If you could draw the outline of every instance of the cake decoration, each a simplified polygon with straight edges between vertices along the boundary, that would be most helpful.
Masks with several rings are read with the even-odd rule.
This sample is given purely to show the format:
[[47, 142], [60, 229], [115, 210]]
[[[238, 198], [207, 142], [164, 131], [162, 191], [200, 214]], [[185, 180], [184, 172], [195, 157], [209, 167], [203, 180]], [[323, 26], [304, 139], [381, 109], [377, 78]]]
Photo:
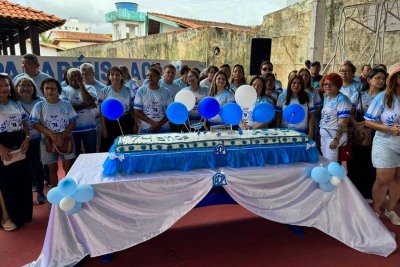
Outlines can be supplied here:
[[220, 186], [227, 185], [227, 182], [226, 177], [223, 171], [222, 170], [218, 172], [212, 177], [213, 181], [213, 185], [214, 187], [216, 186]]
[[[318, 162], [319, 154], [312, 140], [305, 134], [289, 129], [257, 129], [257, 130], [214, 132], [203, 132], [171, 133], [121, 136], [116, 139], [110, 150], [110, 155], [104, 163], [104, 175], [112, 175], [120, 172], [130, 174], [134, 172], [148, 173], [166, 170], [180, 170], [184, 171], [201, 168], [214, 168], [226, 166], [235, 167], [263, 166], [267, 164], [275, 164], [299, 162]], [[113, 159], [120, 156], [124, 156], [122, 161]]]

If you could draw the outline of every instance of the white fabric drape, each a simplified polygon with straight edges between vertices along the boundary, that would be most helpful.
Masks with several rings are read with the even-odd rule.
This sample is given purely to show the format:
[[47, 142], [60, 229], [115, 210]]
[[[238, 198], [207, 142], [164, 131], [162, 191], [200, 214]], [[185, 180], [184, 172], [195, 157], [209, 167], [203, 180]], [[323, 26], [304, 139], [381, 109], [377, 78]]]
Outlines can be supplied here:
[[[277, 222], [317, 228], [347, 245], [362, 252], [386, 256], [393, 252], [397, 246], [393, 237], [347, 178], [332, 193], [322, 192], [310, 178], [311, 169], [319, 164], [305, 163], [286, 164], [273, 166], [243, 168], [237, 169], [224, 167], [217, 170], [205, 169], [194, 170], [186, 172], [172, 171], [149, 174], [125, 175], [103, 178], [102, 173], [102, 164], [108, 154], [81, 154], [67, 176], [73, 178], [80, 184], [92, 184], [95, 190], [95, 196], [93, 200], [83, 205], [81, 211], [73, 215], [68, 215], [55, 204], [52, 208], [44, 245], [39, 259], [25, 266], [72, 266], [89, 254], [93, 257], [125, 249], [150, 239], [168, 229], [205, 197], [212, 187], [212, 177], [218, 170], [224, 170], [228, 183], [224, 188], [240, 205], [264, 218]], [[328, 161], [321, 159], [321, 163], [328, 165]]]

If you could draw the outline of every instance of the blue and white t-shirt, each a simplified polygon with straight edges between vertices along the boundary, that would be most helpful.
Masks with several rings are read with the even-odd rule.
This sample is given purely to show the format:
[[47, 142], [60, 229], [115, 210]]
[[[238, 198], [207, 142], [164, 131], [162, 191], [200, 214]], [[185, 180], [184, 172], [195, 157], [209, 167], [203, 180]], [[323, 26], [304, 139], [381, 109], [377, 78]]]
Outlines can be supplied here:
[[321, 97], [317, 89], [315, 89], [311, 92], [307, 87], [306, 92], [307, 92], [311, 94], [313, 98], [314, 106], [315, 108], [320, 107], [322, 106], [322, 102]]
[[[75, 127], [74, 126], [73, 132], [83, 132], [85, 131], [96, 130], [96, 126], [95, 113], [93, 108], [87, 108], [76, 111], [78, 117]], [[61, 94], [65, 100], [68, 100], [72, 105], [79, 104], [83, 104], [84, 102], [81, 90], [81, 88], [75, 89], [70, 86], [68, 86], [63, 88]], [[94, 87], [89, 85], [85, 85], [88, 92], [95, 100], [97, 103], [97, 93]]]
[[31, 77], [25, 73], [21, 73], [14, 77], [13, 81], [14, 85], [18, 79], [22, 77], [28, 77], [32, 78], [36, 85], [37, 89], [37, 95], [42, 97], [44, 96], [40, 88], [42, 81], [48, 78], [52, 78], [51, 76], [47, 74], [40, 71], [39, 70], [39, 74], [37, 76], [33, 77]]
[[49, 104], [46, 100], [36, 103], [31, 112], [30, 119], [33, 122], [42, 123], [41, 118], [42, 116], [44, 121], [43, 124], [50, 130], [54, 133], [60, 133], [64, 132], [70, 123], [77, 120], [78, 118], [77, 114], [70, 103], [66, 100], [61, 99], [58, 103], [54, 104]]
[[159, 84], [160, 87], [164, 87], [170, 90], [171, 96], [174, 101], [176, 95], [181, 89], [182, 88], [178, 85], [174, 83], [170, 84], [166, 83], [163, 79], [160, 79]]
[[[377, 95], [370, 95], [366, 92], [368, 91], [362, 91], [361, 94], [361, 100], [363, 108], [364, 113], [366, 113], [373, 100]], [[352, 106], [354, 108], [356, 108], [359, 113], [362, 113], [361, 107], [359, 99], [359, 93], [355, 93], [351, 98]]]
[[[309, 103], [300, 104], [298, 98], [291, 97], [289, 105], [292, 104], [297, 104], [301, 105], [305, 113], [305, 115], [304, 119], [300, 122], [296, 124], [288, 124], [291, 122], [286, 121], [282, 115], [281, 125], [276, 126], [278, 127], [285, 128], [289, 128], [295, 129], [302, 132], [307, 132], [309, 127], [308, 122], [308, 114], [315, 111], [314, 103], [312, 95], [309, 93], [307, 93], [309, 99]], [[276, 106], [276, 112], [282, 113], [284, 110], [288, 105], [285, 104], [287, 96], [287, 94], [281, 94], [278, 98]]]
[[177, 78], [179, 79], [176, 79], [172, 82], [176, 84], [182, 89], [188, 86], [181, 78]]
[[346, 96], [350, 99], [354, 94], [360, 91], [361, 91], [363, 85], [362, 83], [357, 81], [354, 81], [350, 84], [345, 86], [343, 85], [340, 90], [340, 92]]
[[[166, 115], [166, 111], [168, 104], [172, 103], [172, 99], [170, 91], [164, 87], [160, 87], [156, 90], [150, 89], [147, 85], [139, 88], [136, 95], [134, 103], [134, 109], [142, 110], [144, 114], [152, 120], [158, 122], [162, 120]], [[140, 120], [140, 133], [151, 133], [151, 125], [144, 121]], [[170, 132], [170, 127], [167, 121], [162, 127], [159, 132]]]
[[[24, 102], [21, 100], [19, 101], [22, 107], [28, 116], [30, 116], [31, 113], [33, 108], [36, 104], [37, 103], [43, 101], [43, 99], [41, 98], [37, 98], [39, 99], [34, 100], [29, 104]], [[29, 119], [27, 122], [31, 139], [31, 140], [40, 139], [40, 132], [36, 129], [34, 128], [32, 123]]]
[[27, 115], [25, 111], [23, 109], [20, 103], [9, 99], [7, 104], [6, 105], [2, 104], [0, 104], [0, 133], [9, 132], [14, 132], [19, 131], [23, 129], [22, 121], [27, 119]]
[[335, 130], [337, 130], [338, 124], [338, 120], [342, 118], [350, 118], [350, 114], [352, 105], [348, 97], [341, 93], [340, 92], [337, 96], [331, 99], [327, 95], [324, 100], [324, 105], [321, 113], [320, 128]]
[[115, 91], [111, 85], [107, 86], [102, 90], [100, 95], [98, 95], [99, 103], [100, 106], [107, 98], [115, 98], [119, 99], [122, 103], [124, 107], [124, 113], [128, 112], [131, 106], [133, 106], [133, 102], [135, 98], [135, 94], [128, 87], [124, 86], [123, 86], [119, 92]]
[[389, 109], [385, 103], [385, 92], [380, 92], [374, 99], [371, 103], [364, 117], [367, 120], [379, 122], [387, 126], [392, 126], [396, 124], [400, 124], [400, 96], [394, 96], [392, 107]]
[[189, 90], [194, 94], [195, 98], [195, 104], [194, 108], [190, 111], [189, 112], [189, 118], [190, 124], [200, 123], [198, 122], [201, 120], [201, 116], [198, 111], [198, 107], [199, 103], [201, 100], [209, 95], [209, 90], [207, 87], [203, 87], [199, 86], [198, 88], [199, 89], [195, 91], [189, 86], [182, 89], [183, 90]]
[[[97, 80], [94, 81], [96, 82], [90, 85], [96, 89], [97, 97], [95, 102], [97, 106], [97, 107], [93, 109], [93, 110], [95, 114], [96, 120], [98, 121], [100, 120], [100, 116], [99, 111], [100, 110], [99, 105], [99, 101], [98, 97], [100, 96], [102, 91], [105, 87], [105, 85]], [[87, 85], [86, 83], [85, 85]]]
[[[213, 96], [213, 98], [214, 98], [218, 101], [220, 108], [227, 103], [234, 102], [235, 102], [234, 94], [229, 90], [227, 89], [226, 88], [223, 92], [217, 95]], [[216, 115], [216, 116], [208, 120], [208, 121], [210, 124], [211, 125], [219, 125], [224, 124], [219, 114]]]

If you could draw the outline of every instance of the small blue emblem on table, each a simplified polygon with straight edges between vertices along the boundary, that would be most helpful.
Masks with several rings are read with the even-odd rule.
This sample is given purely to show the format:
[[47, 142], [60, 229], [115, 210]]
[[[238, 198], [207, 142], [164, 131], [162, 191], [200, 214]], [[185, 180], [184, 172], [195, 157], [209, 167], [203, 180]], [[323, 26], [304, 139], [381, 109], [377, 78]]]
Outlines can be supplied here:
[[213, 177], [213, 184], [214, 188], [216, 186], [220, 186], [227, 185], [226, 177], [224, 173], [223, 172], [222, 170], [221, 172], [217, 172]]
[[226, 154], [226, 149], [224, 145], [223, 144], [219, 144], [215, 146], [215, 155], [226, 155], [227, 153]]

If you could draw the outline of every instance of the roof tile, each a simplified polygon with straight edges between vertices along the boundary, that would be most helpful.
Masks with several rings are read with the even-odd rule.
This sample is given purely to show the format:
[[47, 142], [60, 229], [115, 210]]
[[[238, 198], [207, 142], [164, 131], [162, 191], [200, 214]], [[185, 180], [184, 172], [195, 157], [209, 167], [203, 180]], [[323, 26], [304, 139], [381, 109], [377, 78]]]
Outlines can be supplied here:
[[0, 0], [0, 19], [15, 19], [38, 21], [43, 21], [48, 22], [57, 23], [61, 25], [65, 22], [65, 20], [52, 15], [47, 14], [41, 11], [28, 7], [21, 6], [17, 4], [12, 3], [5, 0]]
[[113, 38], [106, 34], [90, 33], [78, 32], [62, 31], [56, 30], [52, 30], [51, 32], [59, 37], [55, 39], [70, 39], [83, 41], [90, 42], [102, 43], [107, 42], [111, 42]]
[[168, 20], [172, 21], [190, 28], [207, 27], [205, 26], [212, 27], [216, 27], [227, 28], [236, 30], [247, 31], [253, 31], [254, 29], [253, 27], [247, 26], [236, 25], [228, 23], [223, 23], [210, 21], [206, 21], [191, 19], [177, 17], [168, 15], [150, 12], [148, 12], [148, 14]]

